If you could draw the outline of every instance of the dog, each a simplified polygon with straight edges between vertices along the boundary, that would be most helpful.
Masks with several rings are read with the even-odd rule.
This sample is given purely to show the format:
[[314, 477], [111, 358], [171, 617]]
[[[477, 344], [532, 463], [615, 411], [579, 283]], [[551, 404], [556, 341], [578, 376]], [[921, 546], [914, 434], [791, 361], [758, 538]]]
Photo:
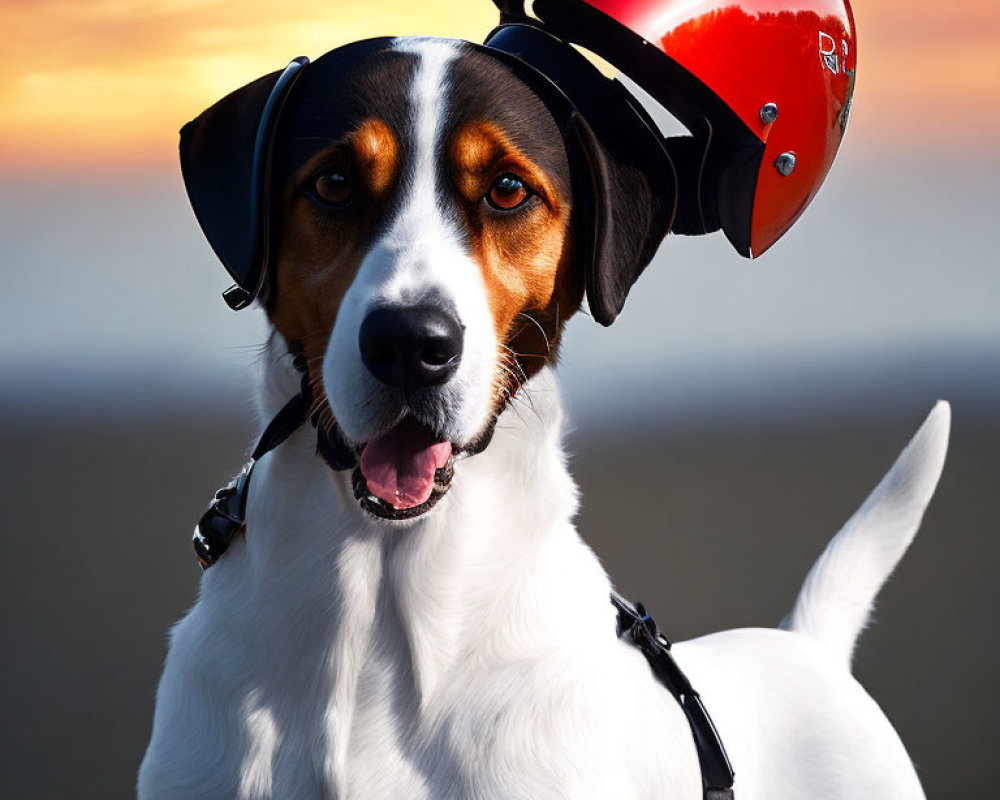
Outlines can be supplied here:
[[[653, 675], [643, 653], [617, 635], [610, 580], [573, 526], [578, 498], [562, 445], [562, 410], [553, 368], [563, 327], [589, 292], [578, 267], [571, 166], [555, 123], [537, 95], [502, 64], [464, 42], [401, 38], [359, 60], [333, 102], [338, 128], [324, 142], [287, 140], [317, 151], [277, 183], [278, 259], [264, 305], [271, 325], [259, 405], [269, 420], [301, 389], [303, 364], [318, 426], [332, 426], [360, 459], [355, 473], [332, 471], [316, 453], [316, 434], [307, 424], [257, 461], [247, 500], [245, 533], [203, 577], [198, 602], [174, 628], [158, 693], [152, 736], [137, 779], [140, 800], [219, 798], [468, 799], [701, 798], [699, 758], [684, 711]], [[815, 563], [788, 618], [778, 629], [732, 630], [673, 645], [673, 655], [705, 700], [732, 761], [738, 800], [789, 798], [918, 798], [924, 795], [905, 748], [883, 713], [850, 674], [852, 651], [877, 593], [911, 541], [943, 467], [951, 412], [940, 403], [887, 476]], [[642, 194], [625, 179], [610, 181], [612, 206], [637, 214]]]

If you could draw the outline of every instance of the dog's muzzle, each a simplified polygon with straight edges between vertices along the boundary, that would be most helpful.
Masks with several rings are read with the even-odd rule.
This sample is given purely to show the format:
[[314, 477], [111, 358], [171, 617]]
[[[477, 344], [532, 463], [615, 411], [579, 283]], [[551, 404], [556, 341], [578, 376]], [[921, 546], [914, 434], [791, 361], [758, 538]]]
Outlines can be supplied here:
[[366, 315], [359, 328], [358, 344], [364, 368], [384, 387], [380, 399], [371, 401], [389, 408], [382, 412], [396, 423], [358, 447], [359, 466], [354, 475], [354, 492], [363, 508], [377, 516], [394, 519], [409, 519], [431, 508], [450, 486], [454, 465], [452, 441], [421, 411], [439, 404], [438, 388], [444, 386], [458, 371], [463, 349], [464, 331], [457, 317], [450, 309], [438, 305], [378, 306]]

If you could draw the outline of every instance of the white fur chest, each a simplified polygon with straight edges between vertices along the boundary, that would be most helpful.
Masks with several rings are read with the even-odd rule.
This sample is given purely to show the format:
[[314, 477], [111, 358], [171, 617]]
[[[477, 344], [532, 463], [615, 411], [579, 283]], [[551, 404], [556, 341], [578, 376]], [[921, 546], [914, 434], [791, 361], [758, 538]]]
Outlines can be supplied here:
[[[248, 534], [206, 573], [197, 605], [175, 629], [158, 695], [153, 735], [139, 775], [139, 800], [233, 798], [244, 800], [439, 800], [589, 800], [696, 800], [701, 797], [700, 773], [690, 730], [678, 704], [655, 680], [638, 650], [617, 640], [607, 578], [570, 523], [576, 500], [558, 443], [558, 400], [547, 371], [531, 384], [535, 414], [504, 413], [491, 448], [459, 466], [453, 490], [433, 512], [408, 525], [373, 524], [335, 488], [346, 476], [334, 476], [313, 453], [312, 433], [306, 428], [261, 462], [251, 487]], [[733, 760], [739, 800], [804, 797], [844, 800], [860, 797], [921, 798], [920, 784], [896, 732], [847, 669], [842, 608], [867, 614], [856, 598], [885, 578], [871, 568], [871, 538], [902, 542], [890, 556], [897, 559], [910, 539], [940, 471], [947, 435], [947, 408], [936, 411], [880, 487], [838, 536], [808, 578], [787, 630], [753, 629], [723, 632], [675, 646], [675, 656], [706, 700]]]
[[394, 529], [371, 523], [336, 487], [347, 478], [333, 475], [312, 452], [312, 431], [305, 429], [259, 464], [251, 488], [248, 532], [204, 578], [199, 603], [175, 629], [160, 692], [153, 738], [139, 781], [142, 797], [337, 798], [593, 798], [658, 796], [666, 781], [679, 781], [677, 797], [698, 796], [692, 747], [682, 715], [668, 694], [654, 685], [641, 655], [616, 640], [606, 575], [570, 524], [577, 502], [558, 442], [558, 399], [547, 375], [532, 394], [541, 414], [505, 413], [489, 451], [460, 464], [455, 487], [433, 515]]

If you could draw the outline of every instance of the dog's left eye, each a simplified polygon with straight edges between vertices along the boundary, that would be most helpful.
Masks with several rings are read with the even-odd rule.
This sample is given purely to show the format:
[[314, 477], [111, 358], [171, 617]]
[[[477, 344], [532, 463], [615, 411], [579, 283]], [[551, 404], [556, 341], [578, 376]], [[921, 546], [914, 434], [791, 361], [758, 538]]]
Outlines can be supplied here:
[[514, 173], [504, 173], [493, 182], [486, 197], [487, 203], [493, 208], [504, 211], [510, 211], [524, 204], [530, 197], [531, 193], [524, 181]]
[[352, 184], [349, 178], [339, 171], [333, 170], [319, 175], [315, 178], [312, 190], [315, 198], [325, 205], [340, 208], [348, 204], [352, 196]]

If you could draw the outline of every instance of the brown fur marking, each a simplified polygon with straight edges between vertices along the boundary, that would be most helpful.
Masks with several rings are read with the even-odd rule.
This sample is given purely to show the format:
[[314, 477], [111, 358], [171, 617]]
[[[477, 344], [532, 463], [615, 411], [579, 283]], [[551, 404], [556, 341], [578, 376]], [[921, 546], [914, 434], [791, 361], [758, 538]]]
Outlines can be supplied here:
[[[275, 301], [271, 311], [272, 322], [294, 351], [302, 351], [310, 359], [321, 357], [335, 321], [341, 300], [353, 281], [367, 248], [376, 218], [396, 182], [400, 167], [400, 147], [388, 126], [379, 119], [369, 119], [362, 122], [343, 140], [318, 153], [299, 169], [288, 183], [283, 200], [281, 245], [276, 274]], [[330, 211], [317, 206], [307, 194], [317, 172], [335, 170], [348, 176], [353, 184], [351, 203], [346, 209]]]
[[400, 163], [399, 147], [395, 137], [385, 123], [378, 119], [369, 119], [361, 123], [349, 138], [356, 154], [359, 174], [371, 195], [380, 198], [385, 196], [394, 183], [399, 171]]
[[[270, 312], [271, 320], [293, 351], [305, 354], [314, 397], [319, 399], [317, 411], [321, 425], [331, 421], [321, 375], [323, 355], [342, 300], [354, 279], [366, 252], [377, 217], [395, 184], [400, 170], [400, 147], [385, 122], [374, 118], [363, 121], [343, 140], [318, 153], [299, 169], [288, 183], [283, 198], [281, 244], [275, 279], [275, 300]], [[353, 180], [352, 199], [348, 208], [330, 212], [317, 206], [307, 194], [318, 172], [338, 170]]]
[[[463, 124], [453, 135], [449, 148], [451, 175], [460, 196], [475, 257], [481, 267], [497, 336], [506, 348], [501, 357], [502, 388], [511, 391], [553, 358], [563, 323], [580, 307], [583, 285], [573, 266], [569, 236], [570, 206], [545, 173], [492, 122], [480, 121]], [[535, 196], [514, 212], [502, 212], [488, 206], [484, 199], [494, 180], [507, 171], [523, 179]]]

